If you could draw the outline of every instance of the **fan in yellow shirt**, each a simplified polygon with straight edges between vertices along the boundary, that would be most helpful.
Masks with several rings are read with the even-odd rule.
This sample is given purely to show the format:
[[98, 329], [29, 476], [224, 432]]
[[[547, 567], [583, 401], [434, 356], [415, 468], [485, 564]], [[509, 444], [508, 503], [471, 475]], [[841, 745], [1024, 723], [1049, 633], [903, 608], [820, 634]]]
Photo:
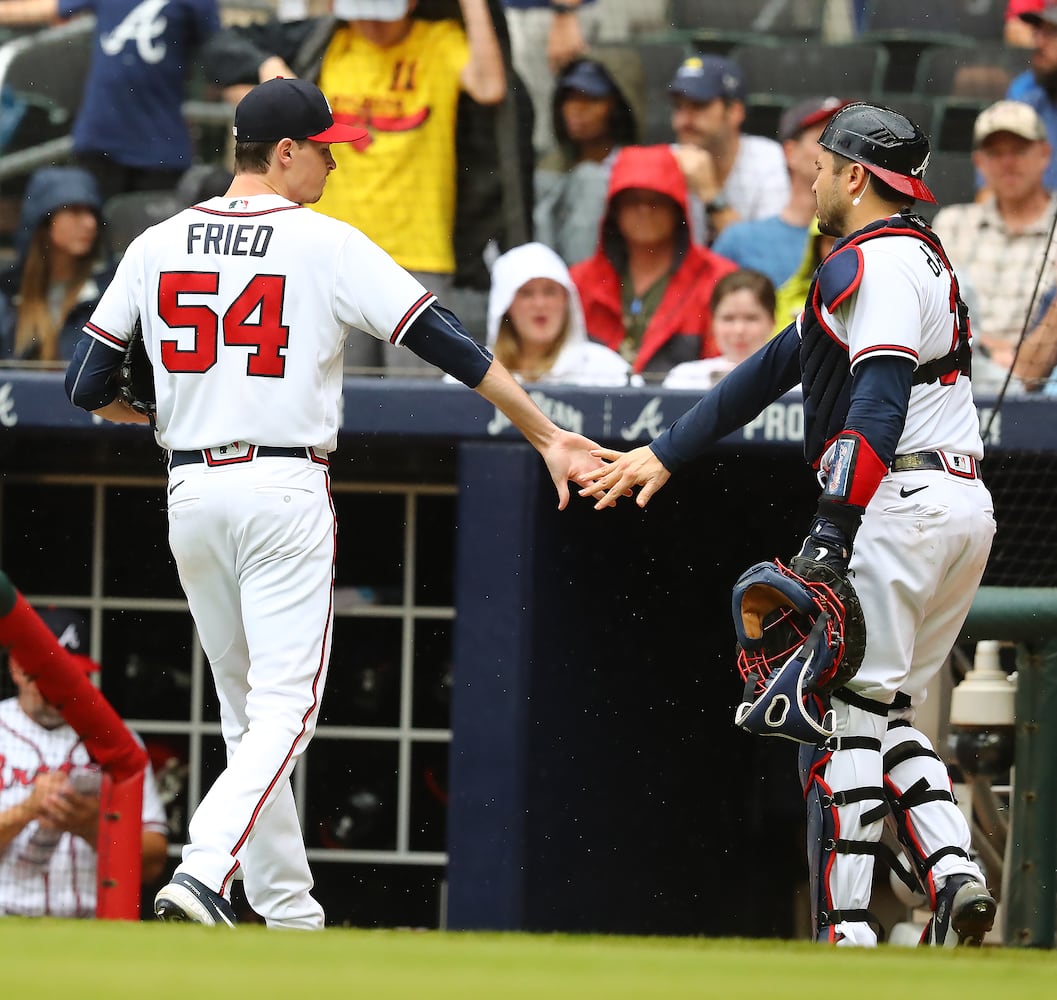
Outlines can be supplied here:
[[505, 77], [498, 41], [484, 0], [459, 0], [466, 28], [453, 20], [432, 21], [412, 18], [416, 0], [337, 0], [334, 13], [349, 20], [335, 32], [324, 56], [318, 84], [330, 100], [336, 121], [367, 127], [373, 140], [363, 153], [338, 148], [332, 150], [338, 166], [315, 209], [358, 227], [435, 292], [444, 290], [434, 276], [451, 276], [456, 268], [452, 240], [455, 209], [456, 171], [455, 127], [459, 93], [463, 90], [480, 103], [497, 103], [505, 95]]

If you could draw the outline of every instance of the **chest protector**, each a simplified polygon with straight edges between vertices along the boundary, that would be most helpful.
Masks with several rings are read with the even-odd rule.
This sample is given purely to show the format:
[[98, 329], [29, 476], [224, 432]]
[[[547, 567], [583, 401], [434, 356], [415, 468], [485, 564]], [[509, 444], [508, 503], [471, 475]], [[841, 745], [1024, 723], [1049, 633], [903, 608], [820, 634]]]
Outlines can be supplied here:
[[848, 347], [831, 332], [822, 318], [823, 305], [831, 313], [859, 287], [863, 272], [863, 257], [857, 247], [869, 240], [891, 236], [909, 236], [920, 240], [935, 253], [951, 278], [951, 308], [954, 319], [952, 351], [942, 357], [920, 364], [913, 376], [913, 385], [939, 381], [949, 385], [960, 375], [971, 377], [971, 337], [968, 310], [961, 298], [956, 276], [938, 238], [920, 218], [909, 213], [875, 222], [837, 243], [831, 253], [816, 271], [809, 292], [802, 322], [800, 355], [805, 422], [805, 458], [816, 468], [830, 441], [843, 430], [851, 396], [851, 376]]

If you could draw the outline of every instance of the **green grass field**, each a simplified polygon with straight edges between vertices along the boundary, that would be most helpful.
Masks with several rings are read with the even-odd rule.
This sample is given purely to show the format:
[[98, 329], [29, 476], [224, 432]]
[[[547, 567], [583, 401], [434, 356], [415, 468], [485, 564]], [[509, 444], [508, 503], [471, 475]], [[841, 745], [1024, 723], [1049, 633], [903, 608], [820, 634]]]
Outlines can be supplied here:
[[828, 997], [942, 1000], [1013, 997], [1017, 1000], [1049, 1000], [1057, 995], [1057, 953], [994, 948], [977, 951], [932, 951], [884, 947], [853, 951], [800, 943], [725, 940], [333, 930], [317, 934], [270, 932], [258, 926], [220, 931], [185, 925], [4, 919], [0, 921], [0, 994], [7, 1000], [125, 998], [224, 1000], [338, 1000], [349, 996], [369, 1000], [518, 1000], [736, 998], [773, 998], [777, 1000], [824, 1000]]

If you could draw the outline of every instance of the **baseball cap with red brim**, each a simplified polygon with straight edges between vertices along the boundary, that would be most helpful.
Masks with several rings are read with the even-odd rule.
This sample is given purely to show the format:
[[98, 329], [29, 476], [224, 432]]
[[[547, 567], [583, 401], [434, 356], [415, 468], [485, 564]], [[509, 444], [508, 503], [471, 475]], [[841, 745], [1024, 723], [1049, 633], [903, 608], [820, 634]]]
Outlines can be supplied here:
[[362, 127], [336, 123], [329, 104], [322, 92], [311, 82], [295, 78], [276, 77], [258, 85], [248, 92], [236, 107], [233, 133], [237, 142], [276, 142], [284, 138], [322, 143], [350, 143], [359, 151], [371, 143], [370, 133]]

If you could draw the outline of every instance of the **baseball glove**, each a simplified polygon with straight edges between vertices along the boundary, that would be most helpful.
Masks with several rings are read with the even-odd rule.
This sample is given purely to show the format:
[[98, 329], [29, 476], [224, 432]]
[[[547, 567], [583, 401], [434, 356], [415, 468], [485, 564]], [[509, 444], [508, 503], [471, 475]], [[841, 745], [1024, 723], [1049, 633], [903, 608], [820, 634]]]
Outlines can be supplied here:
[[156, 397], [152, 365], [147, 354], [142, 334], [141, 323], [137, 323], [118, 370], [117, 376], [119, 396], [125, 404], [135, 411], [149, 417], [153, 427], [156, 411]]

